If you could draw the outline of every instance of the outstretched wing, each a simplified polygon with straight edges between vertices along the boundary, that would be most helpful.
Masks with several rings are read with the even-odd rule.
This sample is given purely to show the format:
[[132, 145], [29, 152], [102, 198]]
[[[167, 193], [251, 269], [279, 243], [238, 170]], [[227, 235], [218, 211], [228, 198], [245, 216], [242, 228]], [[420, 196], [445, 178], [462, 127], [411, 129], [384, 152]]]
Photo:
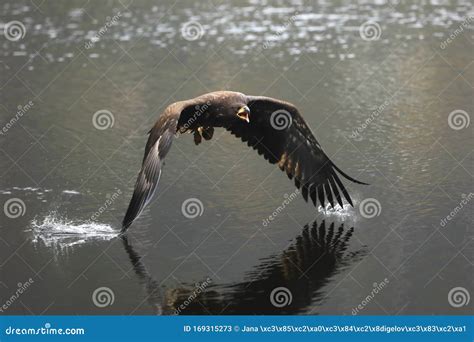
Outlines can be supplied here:
[[231, 133], [240, 138], [272, 164], [278, 164], [279, 168], [287, 174], [290, 179], [294, 179], [296, 187], [300, 189], [306, 202], [309, 196], [316, 207], [317, 199], [324, 208], [325, 198], [334, 208], [334, 196], [342, 208], [343, 204], [341, 193], [352, 206], [352, 199], [340, 179], [338, 173], [349, 180], [361, 184], [366, 184], [352, 178], [340, 170], [326, 155], [297, 109], [290, 103], [266, 97], [256, 97], [248, 96], [248, 105], [250, 109], [250, 123], [235, 119], [227, 128]]
[[179, 107], [172, 111], [169, 107], [163, 114], [149, 133], [150, 133], [145, 150], [144, 160], [143, 158], [142, 166], [137, 179], [133, 195], [122, 223], [122, 233], [127, 229], [150, 201], [153, 196], [160, 178], [164, 158], [171, 148], [172, 140], [176, 132], [177, 123], [179, 119], [180, 113]]

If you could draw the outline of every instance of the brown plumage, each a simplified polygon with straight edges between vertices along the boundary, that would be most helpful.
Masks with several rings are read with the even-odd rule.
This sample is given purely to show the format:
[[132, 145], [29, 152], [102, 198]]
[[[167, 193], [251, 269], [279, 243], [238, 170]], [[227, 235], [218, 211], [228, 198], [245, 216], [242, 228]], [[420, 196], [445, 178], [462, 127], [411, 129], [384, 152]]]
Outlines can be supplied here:
[[167, 107], [149, 133], [141, 170], [138, 176], [134, 192], [123, 222], [122, 231], [127, 229], [150, 201], [156, 189], [161, 173], [163, 159], [170, 150], [173, 137], [177, 134], [189, 131], [194, 133], [194, 142], [199, 145], [203, 137], [207, 140], [211, 139], [215, 127], [223, 127], [255, 150], [272, 164], [276, 164], [294, 181], [297, 188], [301, 189], [303, 197], [307, 202], [310, 197], [315, 207], [318, 200], [323, 207], [326, 199], [334, 207], [334, 196], [338, 204], [343, 207], [343, 196], [352, 205], [351, 197], [336, 173], [356, 183], [365, 184], [350, 177], [337, 167], [326, 155], [295, 106], [287, 102], [267, 97], [257, 96], [247, 96], [239, 92], [219, 91], [210, 93], [188, 100], [174, 103]]

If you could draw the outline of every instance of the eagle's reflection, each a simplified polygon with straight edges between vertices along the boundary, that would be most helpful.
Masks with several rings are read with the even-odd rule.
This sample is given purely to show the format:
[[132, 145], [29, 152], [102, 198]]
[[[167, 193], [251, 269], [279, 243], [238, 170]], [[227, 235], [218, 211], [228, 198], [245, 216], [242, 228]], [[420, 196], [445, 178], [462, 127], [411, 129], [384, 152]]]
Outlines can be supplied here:
[[354, 252], [347, 251], [348, 243], [352, 236], [355, 228], [345, 229], [342, 224], [336, 228], [334, 223], [328, 224], [323, 220], [319, 225], [315, 221], [311, 224], [306, 225], [299, 236], [282, 253], [263, 259], [259, 265], [246, 274], [245, 281], [229, 284], [193, 284], [171, 289], [166, 289], [151, 277], [127, 238], [123, 236], [123, 242], [136, 274], [145, 287], [150, 304], [155, 308], [157, 314], [284, 314], [304, 313], [311, 305], [325, 298], [321, 290], [328, 280], [342, 268], [360, 259], [365, 253], [365, 249], [361, 248]]

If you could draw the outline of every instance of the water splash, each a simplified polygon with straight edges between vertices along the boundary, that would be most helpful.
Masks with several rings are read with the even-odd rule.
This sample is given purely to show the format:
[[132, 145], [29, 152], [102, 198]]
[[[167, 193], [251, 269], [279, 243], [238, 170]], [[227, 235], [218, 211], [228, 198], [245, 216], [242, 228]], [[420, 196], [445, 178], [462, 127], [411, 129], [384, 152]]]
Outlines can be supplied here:
[[329, 203], [328, 203], [326, 203], [325, 207], [319, 206], [318, 209], [318, 213], [322, 213], [326, 216], [330, 216], [344, 218], [350, 218], [354, 216], [354, 211], [352, 207], [348, 204], [343, 204], [343, 205], [342, 209], [339, 205], [335, 205], [334, 209]]
[[73, 190], [63, 190], [62, 193], [65, 194], [69, 194], [76, 195], [80, 194], [80, 192]]
[[85, 221], [71, 220], [63, 217], [56, 212], [52, 212], [41, 219], [35, 218], [31, 223], [32, 241], [34, 244], [43, 243], [46, 247], [55, 248], [59, 247], [61, 249], [70, 247], [95, 241], [107, 241], [119, 235], [119, 231], [115, 230], [108, 224], [104, 224], [91, 221]]

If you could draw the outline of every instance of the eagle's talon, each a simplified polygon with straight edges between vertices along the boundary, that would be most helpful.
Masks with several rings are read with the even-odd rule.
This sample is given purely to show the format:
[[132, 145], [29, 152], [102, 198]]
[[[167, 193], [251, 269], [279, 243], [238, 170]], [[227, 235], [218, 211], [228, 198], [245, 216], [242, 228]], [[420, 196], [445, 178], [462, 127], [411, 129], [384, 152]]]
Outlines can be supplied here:
[[200, 129], [201, 127], [196, 130], [194, 130], [194, 141], [195, 145], [199, 145], [202, 141], [202, 137], [200, 133]]
[[211, 140], [213, 136], [214, 132], [214, 127], [206, 127], [205, 129], [204, 127], [201, 133], [205, 140]]

